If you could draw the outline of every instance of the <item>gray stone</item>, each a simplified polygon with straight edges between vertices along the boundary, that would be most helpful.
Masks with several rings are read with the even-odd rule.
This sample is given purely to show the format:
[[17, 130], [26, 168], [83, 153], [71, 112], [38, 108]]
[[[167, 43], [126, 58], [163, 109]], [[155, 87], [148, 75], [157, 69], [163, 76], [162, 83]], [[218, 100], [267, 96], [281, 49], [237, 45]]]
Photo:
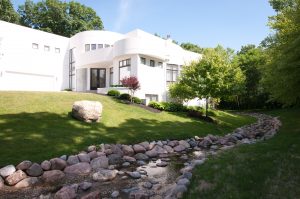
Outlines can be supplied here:
[[96, 151], [97, 149], [98, 148], [94, 145], [92, 145], [88, 147], [87, 150], [89, 152]]
[[101, 192], [99, 191], [94, 191], [80, 198], [83, 199], [100, 199], [101, 197]]
[[183, 145], [185, 148], [189, 148], [190, 146], [190, 145], [187, 141], [183, 140], [180, 140], [179, 143], [179, 145]]
[[192, 165], [197, 166], [203, 164], [205, 161], [205, 159], [200, 159], [202, 160], [194, 160], [192, 161]]
[[212, 141], [210, 138], [210, 137], [207, 136], [205, 137], [204, 138], [199, 144], [199, 146], [206, 148], [207, 148], [214, 143]]
[[145, 153], [146, 151], [146, 150], [142, 145], [136, 144], [132, 146], [134, 147], [133, 148], [135, 152], [136, 153]]
[[62, 170], [67, 166], [67, 162], [66, 161], [59, 158], [54, 158], [50, 160], [51, 166], [51, 170]]
[[135, 179], [137, 179], [141, 178], [141, 174], [139, 172], [135, 171], [133, 172], [126, 172], [129, 176]]
[[124, 175], [126, 173], [123, 171], [118, 171], [118, 175]]
[[146, 155], [142, 153], [139, 153], [137, 154], [133, 157], [137, 160], [141, 160], [145, 161], [149, 160], [149, 157]]
[[4, 181], [2, 177], [0, 175], [0, 190], [3, 186], [4, 188]]
[[119, 195], [119, 191], [113, 191], [111, 195], [112, 198], [117, 198]]
[[126, 188], [121, 190], [122, 192], [127, 194], [133, 191], [136, 191], [140, 189], [137, 187], [132, 187], [130, 188]]
[[127, 156], [123, 156], [123, 160], [127, 162], [133, 163], [137, 161], [136, 160], [134, 157]]
[[187, 187], [184, 185], [176, 185], [172, 191], [172, 195], [178, 198], [181, 198], [183, 194], [183, 193], [187, 191]]
[[47, 160], [46, 160], [42, 162], [41, 165], [42, 169], [46, 171], [49, 170], [50, 170], [51, 166], [51, 162]]
[[72, 116], [77, 119], [86, 122], [96, 122], [100, 121], [102, 113], [102, 105], [100, 102], [96, 101], [88, 101], [85, 100], [81, 101], [75, 101], [72, 107]]
[[40, 176], [43, 174], [43, 170], [42, 167], [38, 164], [37, 163], [33, 163], [26, 171], [26, 172], [29, 176], [36, 177]]
[[93, 169], [104, 168], [108, 168], [109, 164], [109, 161], [107, 157], [105, 156], [101, 156], [97, 158], [96, 158], [91, 161], [91, 165]]
[[139, 170], [138, 172], [142, 175], [146, 175], [147, 173], [147, 171], [143, 170]]
[[21, 170], [19, 170], [10, 175], [5, 179], [5, 183], [8, 185], [12, 186], [16, 184], [27, 177], [26, 173]]
[[17, 188], [22, 188], [31, 187], [37, 184], [39, 181], [37, 177], [30, 177], [26, 178], [17, 183], [14, 187]]
[[4, 178], [12, 174], [16, 171], [16, 167], [15, 169], [14, 165], [8, 165], [0, 169], [0, 176], [2, 176]]
[[67, 155], [62, 155], [60, 158], [66, 161], [67, 161]]
[[71, 155], [69, 156], [67, 161], [68, 165], [73, 165], [79, 163], [79, 159], [78, 159], [77, 155]]
[[118, 145], [111, 145], [111, 149], [113, 154], [116, 154], [122, 156], [124, 155], [122, 150], [120, 146]]
[[153, 185], [151, 185], [153, 184], [149, 182], [145, 182], [145, 184], [144, 182], [142, 186], [145, 188], [150, 189], [151, 189]]
[[80, 162], [82, 163], [78, 163], [73, 165], [67, 166], [64, 170], [65, 173], [72, 174], [87, 174], [91, 172], [92, 168], [90, 164], [85, 162]]
[[131, 199], [149, 199], [150, 197], [148, 193], [142, 190], [138, 190], [130, 192], [129, 197]]
[[108, 181], [113, 180], [116, 176], [118, 172], [118, 170], [111, 170], [103, 169], [101, 170], [100, 170], [92, 175], [93, 180], [98, 181]]
[[175, 150], [173, 151], [180, 152], [181, 152], [185, 150], [186, 149], [185, 146], [181, 145], [178, 145], [173, 148]]
[[85, 191], [91, 188], [92, 187], [92, 183], [88, 182], [84, 182], [80, 184], [79, 187], [81, 190]]
[[174, 149], [168, 145], [164, 145], [163, 148], [169, 153], [173, 153], [174, 151]]
[[91, 158], [90, 157], [88, 154], [84, 153], [80, 153], [79, 155], [78, 153], [78, 157], [81, 163], [82, 162], [88, 162], [89, 163]]
[[191, 183], [190, 182], [187, 178], [182, 178], [178, 180], [177, 183], [179, 185], [183, 185], [187, 186]]
[[77, 195], [76, 194], [75, 190], [70, 186], [66, 186], [62, 188], [57, 192], [56, 193], [54, 196], [54, 199], [75, 199]]
[[113, 165], [118, 164], [122, 164], [123, 162], [123, 160], [122, 155], [118, 154], [112, 154], [108, 156], [109, 164]]
[[32, 162], [28, 160], [24, 160], [26, 161], [23, 161], [16, 166], [16, 169], [19, 170], [27, 170], [32, 164]]
[[133, 148], [132, 147], [127, 145], [123, 145], [122, 148], [122, 149], [124, 156], [133, 156], [135, 154]]
[[99, 157], [96, 151], [92, 151], [87, 154], [89, 155], [91, 160], [95, 158]]
[[149, 151], [148, 150], [145, 154], [150, 157], [152, 157], [150, 158], [156, 157], [160, 154], [163, 154], [168, 153], [167, 151], [160, 146], [156, 145], [154, 148]]
[[156, 144], [162, 147], [163, 145], [164, 144], [160, 141], [157, 141]]
[[141, 166], [146, 165], [146, 162], [142, 160], [138, 160], [137, 163], [137, 165]]
[[149, 150], [149, 142], [148, 141], [145, 141], [140, 143], [138, 144], [142, 146], [147, 150]]
[[45, 171], [42, 176], [42, 179], [47, 183], [55, 183], [59, 181], [65, 177], [65, 175], [62, 171], [58, 170], [52, 170], [50, 171]]
[[162, 162], [157, 163], [156, 166], [161, 167], [165, 167], [169, 164], [166, 162], [160, 161]]
[[180, 143], [176, 140], [172, 140], [174, 141], [169, 141], [168, 144], [169, 146], [174, 147], [178, 145]]
[[190, 172], [185, 172], [185, 174], [184, 172], [182, 176], [185, 178], [189, 179], [189, 181], [192, 177], [192, 173]]
[[122, 165], [122, 167], [129, 167], [130, 165], [130, 163], [128, 162], [124, 162]]
[[76, 183], [69, 185], [69, 186], [74, 189], [77, 194], [79, 186], [77, 183]]

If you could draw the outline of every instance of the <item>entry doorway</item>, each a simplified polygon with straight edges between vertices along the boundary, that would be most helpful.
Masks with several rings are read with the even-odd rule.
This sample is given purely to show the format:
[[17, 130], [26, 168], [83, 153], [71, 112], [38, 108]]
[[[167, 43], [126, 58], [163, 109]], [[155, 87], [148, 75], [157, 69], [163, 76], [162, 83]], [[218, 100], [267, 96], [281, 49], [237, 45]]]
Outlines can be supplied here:
[[90, 90], [97, 90], [97, 88], [105, 88], [106, 86], [106, 69], [104, 68], [91, 68], [90, 71]]

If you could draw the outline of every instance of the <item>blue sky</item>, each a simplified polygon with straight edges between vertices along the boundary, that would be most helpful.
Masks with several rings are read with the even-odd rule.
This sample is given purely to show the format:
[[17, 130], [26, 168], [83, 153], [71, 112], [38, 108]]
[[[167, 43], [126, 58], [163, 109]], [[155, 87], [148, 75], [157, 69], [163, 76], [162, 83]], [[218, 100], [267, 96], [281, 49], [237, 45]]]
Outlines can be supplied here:
[[[218, 44], [238, 50], [242, 45], [251, 44], [258, 44], [271, 32], [267, 25], [268, 17], [275, 14], [267, 0], [79, 0], [77, 1], [93, 8], [101, 18], [104, 24], [105, 29], [122, 33], [125, 33], [137, 28], [141, 29], [150, 33], [157, 33], [162, 36], [171, 35], [171, 38], [179, 42], [191, 42], [199, 45], [203, 47], [213, 47]], [[12, 0], [16, 8], [18, 4], [23, 4], [25, 0]]]

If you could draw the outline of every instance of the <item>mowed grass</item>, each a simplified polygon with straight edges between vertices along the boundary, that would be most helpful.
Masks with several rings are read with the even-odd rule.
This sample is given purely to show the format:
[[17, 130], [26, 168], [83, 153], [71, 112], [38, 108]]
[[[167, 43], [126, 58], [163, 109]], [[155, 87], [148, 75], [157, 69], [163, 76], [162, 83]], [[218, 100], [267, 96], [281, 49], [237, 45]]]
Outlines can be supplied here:
[[[135, 143], [147, 140], [149, 141], [161, 139], [180, 139], [195, 136], [204, 136], [208, 134], [222, 134], [227, 133], [235, 128], [255, 121], [255, 119], [250, 117], [240, 116], [224, 112], [218, 112], [216, 118], [220, 121], [219, 125], [211, 124], [186, 117], [184, 113], [178, 113], [174, 114], [165, 112], [159, 113], [154, 113], [135, 106], [123, 104], [109, 97], [95, 94], [66, 92], [0, 92], [0, 166], [11, 164], [16, 164], [23, 160], [29, 160], [39, 162], [43, 160], [67, 154], [67, 155], [78, 152], [93, 144], [110, 143]], [[87, 124], [73, 119], [70, 115], [73, 102], [78, 100], [93, 100], [100, 101], [103, 105], [103, 115], [100, 123]]]
[[282, 110], [266, 112], [265, 113], [279, 117], [283, 124], [278, 134], [270, 140], [252, 145], [244, 145], [225, 152], [216, 157], [210, 159], [202, 165], [196, 168], [189, 190], [184, 198], [200, 198], [209, 199], [222, 198], [250, 199], [257, 198], [272, 199], [276, 198], [281, 199], [285, 198], [296, 199], [300, 198], [300, 109], [291, 109], [287, 110]]

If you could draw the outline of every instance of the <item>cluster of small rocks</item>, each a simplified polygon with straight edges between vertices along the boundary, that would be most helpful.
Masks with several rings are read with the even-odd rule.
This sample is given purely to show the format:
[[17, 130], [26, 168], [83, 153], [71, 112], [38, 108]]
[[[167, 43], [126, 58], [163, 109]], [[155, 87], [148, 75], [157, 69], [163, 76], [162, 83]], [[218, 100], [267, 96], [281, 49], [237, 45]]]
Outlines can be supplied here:
[[[208, 135], [204, 138], [196, 137], [184, 140], [171, 140], [147, 142], [147, 141], [132, 145], [110, 144], [102, 144], [98, 146], [89, 146], [86, 151], [83, 151], [78, 154], [68, 156], [64, 155], [60, 157], [44, 161], [40, 164], [28, 160], [20, 162], [16, 167], [13, 165], [9, 165], [0, 169], [0, 188], [6, 185], [18, 188], [29, 187], [44, 183], [56, 183], [65, 178], [66, 175], [86, 175], [91, 174], [93, 181], [100, 182], [112, 181], [118, 175], [123, 175], [123, 178], [139, 179], [144, 171], [123, 172], [115, 169], [119, 167], [138, 166], [146, 165], [147, 161], [159, 158], [161, 161], [157, 162], [156, 166], [161, 167], [167, 167], [169, 161], [168, 154], [181, 154], [181, 159], [187, 160], [186, 151], [196, 151], [196, 157], [191, 161], [185, 163], [185, 167], [180, 170], [181, 174], [177, 179], [173, 186], [165, 194], [164, 198], [180, 198], [186, 190], [192, 176], [192, 171], [195, 166], [203, 164], [206, 159], [203, 151], [209, 151], [212, 155], [219, 151], [226, 150], [238, 144], [254, 143], [258, 140], [271, 138], [276, 132], [280, 126], [280, 122], [277, 118], [273, 118], [262, 114], [250, 114], [258, 119], [257, 123], [236, 129], [233, 133], [222, 136]], [[87, 191], [94, 185], [90, 182], [81, 182], [83, 183], [69, 185], [62, 187], [53, 197], [57, 199], [62, 198], [66, 199], [76, 198], [79, 190]], [[126, 190], [124, 188], [123, 192], [128, 191], [130, 198], [150, 198], [154, 193], [138, 189]], [[81, 198], [99, 198], [101, 194], [99, 191], [92, 191]], [[144, 182], [143, 186], [146, 190], [155, 188], [155, 182]], [[119, 191], [115, 190], [110, 197], [115, 198], [119, 196]]]

